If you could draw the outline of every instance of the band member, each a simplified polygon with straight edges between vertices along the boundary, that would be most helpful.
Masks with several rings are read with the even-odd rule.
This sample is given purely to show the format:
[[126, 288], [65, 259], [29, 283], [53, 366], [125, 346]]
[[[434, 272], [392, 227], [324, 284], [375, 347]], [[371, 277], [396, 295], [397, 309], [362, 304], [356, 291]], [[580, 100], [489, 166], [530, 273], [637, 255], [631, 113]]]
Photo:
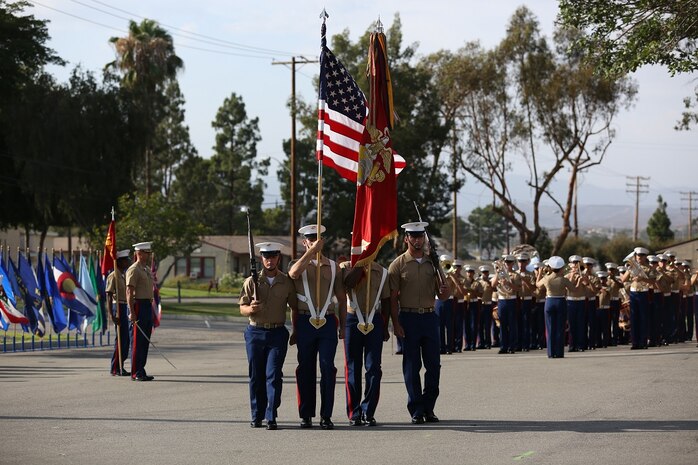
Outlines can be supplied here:
[[585, 334], [587, 343], [585, 347], [589, 350], [594, 350], [597, 346], [596, 342], [599, 338], [599, 329], [597, 323], [597, 309], [598, 305], [597, 296], [600, 289], [600, 282], [594, 270], [597, 261], [591, 257], [583, 257], [582, 262], [584, 266], [582, 273], [587, 281], [585, 288], [586, 297], [585, 308]]
[[[404, 240], [408, 250], [396, 258], [389, 266], [389, 278], [391, 295], [391, 314], [394, 322], [399, 308], [399, 321], [394, 327], [395, 334], [404, 336], [403, 349], [403, 373], [408, 396], [407, 408], [413, 424], [420, 424], [440, 421], [433, 411], [439, 392], [440, 370], [439, 324], [434, 309], [434, 293], [441, 301], [448, 298], [450, 290], [446, 283], [439, 285], [436, 269], [425, 252], [425, 228], [429, 224], [424, 222], [402, 224], [406, 234]], [[422, 363], [425, 369], [423, 391], [420, 375]]]
[[610, 309], [611, 287], [617, 284], [613, 281], [609, 281], [608, 276], [608, 272], [604, 271], [597, 271], [596, 275], [599, 281], [597, 300], [597, 306], [595, 314], [597, 331], [595, 336], [596, 338], [594, 342], [595, 346], [599, 348], [607, 348], [610, 342]]
[[537, 279], [536, 284], [539, 289], [545, 289], [546, 293], [545, 314], [545, 319], [547, 338], [547, 352], [548, 358], [564, 358], [564, 329], [566, 318], [566, 306], [567, 302], [565, 298], [566, 294], [576, 287], [568, 278], [563, 275], [564, 260], [558, 256], [554, 256], [547, 259], [548, 266], [551, 271], [549, 274], [545, 274], [544, 269], [540, 267], [537, 271]]
[[647, 249], [643, 247], [636, 247], [633, 253], [628, 256], [625, 261], [629, 263], [629, 268], [621, 278], [622, 282], [631, 282], [630, 297], [630, 309], [631, 339], [632, 341], [631, 350], [642, 349], [646, 349], [648, 337], [647, 333], [648, 329], [649, 301], [649, 286], [654, 282], [654, 274], [648, 265], [647, 256], [649, 253]]
[[480, 297], [479, 314], [479, 326], [478, 330], [479, 336], [479, 342], [478, 349], [490, 349], [492, 346], [492, 328], [493, 288], [490, 275], [490, 268], [487, 264], [479, 267], [481, 275], [477, 282], [478, 286], [481, 291]]
[[459, 283], [455, 290], [454, 305], [454, 343], [453, 352], [458, 353], [462, 352], [464, 341], [464, 332], [467, 304], [466, 300], [467, 296], [463, 291], [465, 288], [465, 278], [462, 274], [464, 262], [460, 259], [455, 259], [453, 263], [454, 270], [450, 274], [451, 279]]
[[136, 261], [128, 269], [126, 273], [127, 300], [130, 311], [129, 316], [132, 328], [132, 350], [131, 375], [133, 381], [151, 381], [155, 378], [147, 374], [145, 368], [147, 361], [149, 342], [152, 333], [153, 323], [153, 314], [152, 303], [154, 295], [153, 278], [149, 265], [151, 257], [151, 242], [142, 242], [133, 245], [136, 256]]
[[500, 323], [500, 346], [499, 354], [513, 353], [517, 343], [518, 336], [517, 319], [516, 321], [517, 299], [521, 289], [521, 278], [513, 269], [515, 262], [515, 256], [507, 254], [503, 256], [506, 268], [497, 272], [492, 283], [493, 287], [497, 290], [498, 300], [498, 315]]
[[475, 277], [475, 267], [471, 265], [465, 265], [466, 275], [463, 280], [466, 299], [465, 327], [466, 341], [465, 351], [475, 351], [478, 332], [479, 314], [479, 296], [483, 291]]
[[569, 290], [567, 297], [567, 316], [569, 323], [570, 340], [568, 352], [584, 351], [587, 346], [585, 334], [585, 328], [586, 286], [588, 282], [587, 278], [581, 273], [580, 263], [582, 259], [579, 255], [573, 255], [569, 257], [569, 264], [570, 270], [565, 276], [568, 280], [574, 284], [574, 288]]
[[518, 313], [518, 342], [516, 348], [517, 351], [529, 351], [531, 344], [531, 323], [533, 308], [535, 302], [536, 280], [534, 273], [527, 270], [530, 260], [529, 254], [524, 252], [517, 255], [516, 258], [519, 266], [518, 272], [521, 278], [520, 311]]
[[261, 254], [263, 268], [256, 284], [252, 276], [248, 277], [243, 284], [239, 300], [241, 315], [249, 317], [249, 324], [244, 332], [248, 362], [251, 415], [251, 427], [258, 428], [262, 426], [262, 419], [266, 419], [268, 430], [277, 430], [277, 412], [280, 405], [283, 383], [282, 368], [286, 357], [289, 339], [289, 333], [285, 326], [287, 307], [296, 308], [297, 303], [295, 287], [291, 279], [278, 269], [282, 245], [274, 242], [263, 242], [255, 245]]
[[620, 333], [619, 322], [621, 302], [620, 301], [620, 292], [623, 287], [619, 277], [618, 265], [612, 262], [608, 262], [604, 264], [608, 274], [608, 283], [612, 282], [616, 284], [608, 289], [610, 289], [610, 301], [609, 305], [610, 319], [610, 335], [609, 346], [615, 346], [619, 343]]
[[[440, 351], [441, 354], [452, 354], [454, 347], [454, 306], [457, 289], [453, 278], [450, 277], [446, 280], [450, 290], [448, 298], [444, 300], [436, 300], [434, 305], [435, 311], [439, 319]], [[444, 253], [439, 258], [441, 266], [445, 268], [451, 266], [453, 262], [453, 257]], [[443, 271], [446, 275], [446, 270]]]
[[[292, 338], [298, 345], [298, 366], [296, 372], [298, 403], [301, 428], [312, 428], [312, 419], [316, 414], [316, 387], [317, 381], [316, 370], [319, 356], [320, 376], [320, 425], [322, 429], [333, 429], [334, 425], [331, 419], [334, 403], [334, 395], [336, 379], [336, 369], [334, 363], [338, 338], [343, 339], [346, 315], [346, 299], [340, 270], [335, 262], [321, 255], [324, 240], [318, 236], [317, 225], [307, 225], [297, 231], [304, 236], [303, 244], [306, 248], [304, 255], [299, 259], [290, 263], [289, 276], [294, 282], [298, 301], [298, 310], [292, 314], [293, 331]], [[320, 253], [320, 299], [317, 298], [317, 257]], [[334, 313], [333, 297], [337, 303], [338, 315]], [[325, 233], [325, 227], [321, 226], [320, 234]]]
[[114, 324], [117, 335], [111, 361], [111, 374], [114, 376], [131, 376], [130, 372], [125, 370], [123, 364], [128, 358], [130, 339], [125, 273], [131, 264], [130, 256], [130, 249], [125, 249], [117, 252], [116, 269], [108, 275], [106, 283], [106, 291], [111, 318]]
[[[346, 366], [346, 397], [347, 413], [351, 426], [376, 426], [375, 413], [380, 395], [380, 385], [382, 376], [381, 359], [383, 342], [389, 338], [388, 325], [390, 314], [390, 289], [387, 281], [388, 271], [374, 261], [363, 267], [363, 278], [352, 288], [345, 282], [347, 312], [344, 345]], [[365, 390], [362, 389], [363, 362], [365, 361]], [[350, 268], [350, 261], [339, 265], [347, 272]], [[369, 268], [371, 275], [369, 280], [367, 276]]]

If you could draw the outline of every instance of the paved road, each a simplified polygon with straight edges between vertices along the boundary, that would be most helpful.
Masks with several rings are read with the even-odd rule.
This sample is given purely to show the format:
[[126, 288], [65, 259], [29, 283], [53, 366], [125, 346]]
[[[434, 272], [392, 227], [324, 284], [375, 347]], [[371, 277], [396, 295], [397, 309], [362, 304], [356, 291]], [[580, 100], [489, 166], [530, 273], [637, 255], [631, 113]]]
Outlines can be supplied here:
[[278, 432], [249, 429], [247, 370], [241, 320], [166, 320], [152, 339], [176, 366], [175, 370], [151, 348], [147, 371], [157, 377], [153, 383], [138, 383], [107, 374], [109, 352], [106, 348], [55, 351], [40, 353], [0, 354], [0, 388], [2, 432], [0, 464], [150, 464], [289, 464], [399, 463], [403, 464], [520, 463], [543, 464], [694, 464], [698, 462], [698, 404], [695, 399], [698, 385], [698, 350], [693, 343], [633, 352], [624, 347], [568, 355], [565, 359], [548, 360], [542, 351], [500, 357], [494, 350], [443, 356], [441, 391], [436, 412], [443, 421], [432, 425], [411, 426], [405, 407], [406, 396], [401, 373], [401, 358], [392, 354], [390, 342], [385, 347], [381, 399], [376, 416], [379, 428], [350, 428], [344, 414], [343, 351], [337, 351], [338, 387], [335, 398], [335, 431], [298, 429], [294, 379], [296, 349], [291, 347], [284, 370], [286, 376]]

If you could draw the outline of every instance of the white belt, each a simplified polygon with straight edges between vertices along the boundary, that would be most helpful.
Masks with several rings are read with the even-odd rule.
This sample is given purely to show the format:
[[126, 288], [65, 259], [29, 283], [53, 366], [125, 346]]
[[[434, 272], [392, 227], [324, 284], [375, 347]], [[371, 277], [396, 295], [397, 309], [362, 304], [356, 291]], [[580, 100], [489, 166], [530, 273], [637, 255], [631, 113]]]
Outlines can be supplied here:
[[586, 297], [577, 297], [569, 296], [565, 298], [569, 301], [582, 301], [586, 300]]
[[482, 302], [483, 305], [487, 305], [492, 304], [492, 301], [485, 301], [487, 302]]
[[613, 301], [620, 301], [620, 297], [611, 297], [610, 300]]
[[671, 296], [671, 295], [670, 291], [669, 293], [664, 293], [661, 295], [666, 296]]
[[642, 289], [632, 288], [631, 286], [631, 292], [635, 292], [642, 293], [648, 292], [648, 290], [646, 289]]
[[470, 299], [469, 302], [471, 303], [475, 302], [474, 303], [478, 302], [478, 299]]
[[525, 300], [533, 300], [533, 297], [531, 296], [526, 296], [521, 299]]
[[565, 298], [565, 296], [546, 296], [546, 298]]
[[603, 310], [607, 310], [611, 308], [608, 306], [599, 306], [598, 309]]
[[672, 290], [672, 293], [678, 294], [679, 292], [679, 290]]
[[465, 299], [458, 299], [458, 303], [464, 303], [465, 301]]
[[497, 299], [499, 300], [503, 300], [505, 301], [510, 300], [514, 300], [518, 298], [516, 297], [501, 297], [499, 298]]
[[594, 297], [588, 297], [588, 300], [591, 301], [595, 301], [596, 299], [595, 295]]

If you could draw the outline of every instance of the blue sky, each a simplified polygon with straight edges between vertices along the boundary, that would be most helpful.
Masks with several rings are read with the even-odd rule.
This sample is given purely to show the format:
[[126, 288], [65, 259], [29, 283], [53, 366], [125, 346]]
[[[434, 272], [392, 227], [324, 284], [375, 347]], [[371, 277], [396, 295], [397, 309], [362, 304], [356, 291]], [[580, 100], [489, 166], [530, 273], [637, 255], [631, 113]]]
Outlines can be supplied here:
[[[330, 16], [327, 24], [329, 36], [348, 29], [354, 41], [380, 16], [388, 26], [397, 11], [401, 15], [404, 43], [419, 43], [418, 52], [424, 55], [440, 49], [456, 49], [468, 41], [479, 40], [484, 47], [492, 47], [502, 39], [509, 19], [517, 7], [525, 3], [538, 17], [543, 33], [550, 36], [557, 11], [557, 2], [552, 0], [520, 1], [499, 0], [486, 2], [470, 0], [452, 1], [377, 0], [371, 1], [260, 0], [255, 2], [199, 0], [195, 2], [151, 0], [38, 0], [30, 11], [37, 17], [49, 20], [50, 46], [70, 64], [65, 69], [50, 69], [61, 80], [65, 80], [73, 66], [80, 64], [85, 69], [99, 72], [106, 63], [114, 59], [114, 52], [108, 41], [111, 36], [126, 35], [128, 17], [140, 22], [141, 16], [157, 20], [173, 34], [177, 54], [184, 59], [185, 67], [178, 80], [186, 99], [186, 118], [193, 142], [202, 156], [210, 157], [215, 138], [211, 122], [224, 99], [234, 92], [244, 97], [249, 117], [259, 117], [262, 140], [259, 146], [259, 155], [272, 157], [272, 175], [269, 179], [265, 203], [270, 206], [280, 199], [275, 176], [277, 161], [283, 159], [282, 140], [290, 137], [290, 119], [286, 105], [290, 92], [290, 68], [272, 65], [273, 60], [286, 61], [293, 55], [316, 59], [319, 52], [319, 14], [325, 6]], [[614, 124], [617, 136], [602, 165], [585, 174], [580, 185], [579, 204], [633, 204], [635, 199], [625, 192], [626, 176], [649, 176], [650, 193], [642, 196], [642, 204], [655, 205], [657, 195], [662, 194], [671, 207], [681, 208], [680, 191], [698, 190], [698, 130], [677, 132], [672, 129], [681, 112], [683, 98], [694, 94], [695, 77], [684, 75], [672, 79], [661, 67], [645, 67], [633, 75], [639, 86], [638, 98], [633, 108], [620, 114]], [[317, 100], [311, 81], [318, 71], [318, 65], [310, 64], [299, 68], [296, 79], [297, 93], [309, 103]], [[465, 213], [479, 204], [485, 205], [489, 197], [482, 186], [468, 180], [460, 196], [460, 207]], [[517, 193], [524, 202], [528, 194], [522, 186]], [[409, 151], [394, 144], [409, 161]]]

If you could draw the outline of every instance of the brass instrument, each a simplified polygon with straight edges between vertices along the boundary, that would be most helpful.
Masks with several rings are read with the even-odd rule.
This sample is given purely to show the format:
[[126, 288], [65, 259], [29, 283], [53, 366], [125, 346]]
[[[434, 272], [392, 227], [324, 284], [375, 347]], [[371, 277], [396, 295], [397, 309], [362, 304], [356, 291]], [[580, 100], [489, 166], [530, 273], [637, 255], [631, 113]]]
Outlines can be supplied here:
[[503, 259], [499, 259], [491, 263], [498, 278], [498, 282], [505, 294], [511, 294], [515, 293], [512, 282], [511, 281], [506, 263]]
[[648, 279], [648, 277], [646, 273], [639, 263], [635, 259], [633, 254], [629, 254], [624, 260], [630, 273], [633, 278], [637, 278]]

